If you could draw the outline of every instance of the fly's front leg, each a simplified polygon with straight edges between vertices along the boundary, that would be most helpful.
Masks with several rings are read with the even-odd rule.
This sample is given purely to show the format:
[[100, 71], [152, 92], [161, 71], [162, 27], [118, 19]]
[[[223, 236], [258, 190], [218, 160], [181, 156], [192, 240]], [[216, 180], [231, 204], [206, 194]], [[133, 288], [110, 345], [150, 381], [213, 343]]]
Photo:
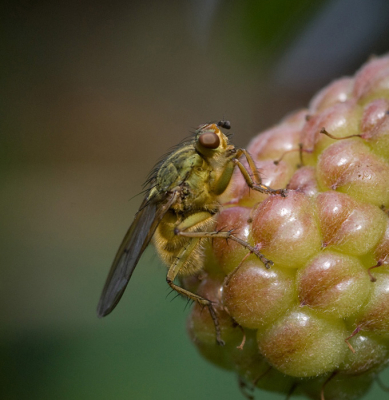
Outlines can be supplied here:
[[[250, 154], [244, 149], [239, 149], [236, 154], [236, 158], [233, 159], [234, 164], [238, 166], [247, 184], [251, 189], [256, 190], [262, 193], [276, 195], [274, 194], [279, 194], [283, 197], [286, 197], [287, 191], [286, 189], [273, 189], [263, 184], [256, 166], [254, 161]], [[246, 168], [238, 159], [241, 155], [245, 156], [249, 165], [249, 167], [254, 177], [254, 181]]]
[[252, 157], [248, 152], [247, 150], [243, 149], [238, 149], [236, 157], [237, 160], [241, 155], [244, 155], [246, 158], [249, 165], [249, 167], [253, 174], [255, 182], [256, 183], [260, 185], [262, 184], [262, 180], [259, 174], [258, 170]]
[[219, 238], [230, 239], [238, 243], [249, 250], [249, 251], [257, 256], [264, 264], [267, 269], [268, 269], [275, 264], [272, 261], [267, 259], [267, 258], [254, 247], [248, 243], [234, 235], [233, 235], [231, 231], [221, 232], [190, 232], [178, 231], [176, 228], [175, 233], [178, 235], [186, 237], [195, 238]]
[[[180, 294], [202, 305], [207, 307], [214, 322], [216, 334], [216, 340], [219, 345], [224, 345], [225, 343], [221, 338], [221, 333], [219, 321], [215, 310], [211, 301], [193, 293], [175, 284], [174, 280], [190, 257], [194, 250], [199, 244], [201, 237], [195, 237], [190, 240], [183, 249], [181, 249], [176, 258], [176, 260], [169, 269], [166, 278], [167, 282], [171, 288]], [[175, 234], [182, 231], [182, 229], [187, 229], [199, 224], [200, 226], [212, 221], [212, 215], [207, 212], [199, 212], [183, 220], [175, 229]]]

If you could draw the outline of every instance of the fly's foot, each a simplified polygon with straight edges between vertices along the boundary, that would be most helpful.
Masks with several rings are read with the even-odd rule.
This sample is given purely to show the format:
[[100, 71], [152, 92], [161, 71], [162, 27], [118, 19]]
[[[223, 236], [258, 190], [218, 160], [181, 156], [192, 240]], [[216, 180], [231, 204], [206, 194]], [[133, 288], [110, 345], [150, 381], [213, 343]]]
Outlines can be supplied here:
[[261, 185], [254, 185], [251, 187], [255, 190], [259, 191], [259, 192], [271, 195], [276, 195], [278, 194], [282, 196], [283, 197], [287, 197], [287, 194], [288, 190], [286, 189], [273, 189], [265, 185], [259, 184]]
[[216, 334], [216, 340], [218, 344], [218, 345], [223, 346], [225, 345], [225, 343], [221, 338], [221, 331], [219, 321], [217, 316], [216, 311], [213, 306], [211, 301], [207, 300], [208, 301], [208, 305], [207, 305], [211, 316], [215, 326]]

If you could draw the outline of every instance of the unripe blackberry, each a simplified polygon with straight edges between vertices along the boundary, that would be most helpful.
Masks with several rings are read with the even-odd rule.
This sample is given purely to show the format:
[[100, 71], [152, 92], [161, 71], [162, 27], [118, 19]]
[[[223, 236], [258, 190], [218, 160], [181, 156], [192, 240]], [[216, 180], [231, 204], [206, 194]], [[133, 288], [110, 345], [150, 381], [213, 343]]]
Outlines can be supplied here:
[[207, 311], [195, 305], [187, 321], [190, 337], [201, 353], [210, 361], [237, 374], [248, 384], [267, 390], [290, 394], [302, 394], [313, 399], [352, 400], [361, 398], [369, 389], [375, 377], [389, 361], [389, 181], [389, 56], [369, 60], [353, 78], [343, 78], [330, 84], [315, 96], [307, 109], [296, 112], [277, 125], [254, 138], [248, 148], [256, 163], [265, 185], [277, 189], [288, 188], [287, 197], [279, 195], [270, 196], [250, 190], [241, 174], [237, 170], [223, 198], [223, 208], [217, 217], [216, 231], [230, 230], [274, 263], [268, 270], [260, 259], [236, 242], [217, 238], [209, 242], [203, 272], [196, 278], [183, 278], [183, 286], [214, 302], [224, 346], [216, 344], [214, 322]]

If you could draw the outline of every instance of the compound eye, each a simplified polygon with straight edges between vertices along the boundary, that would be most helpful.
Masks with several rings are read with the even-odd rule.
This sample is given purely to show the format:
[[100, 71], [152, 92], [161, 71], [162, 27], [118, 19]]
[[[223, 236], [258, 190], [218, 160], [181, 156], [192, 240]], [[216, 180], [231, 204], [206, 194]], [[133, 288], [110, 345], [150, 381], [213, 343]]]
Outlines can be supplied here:
[[211, 132], [205, 132], [199, 136], [199, 142], [202, 147], [210, 149], [215, 149], [219, 147], [220, 143], [220, 138], [215, 133]]

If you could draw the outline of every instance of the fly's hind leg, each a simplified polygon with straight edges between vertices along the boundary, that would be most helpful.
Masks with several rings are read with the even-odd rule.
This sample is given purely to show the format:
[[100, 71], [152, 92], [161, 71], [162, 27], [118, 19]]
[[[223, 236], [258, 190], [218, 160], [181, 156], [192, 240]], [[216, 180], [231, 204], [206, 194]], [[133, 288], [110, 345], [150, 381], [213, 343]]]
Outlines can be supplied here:
[[[175, 284], [174, 281], [180, 270], [188, 260], [194, 250], [199, 244], [201, 237], [197, 237], [190, 240], [186, 246], [179, 252], [173, 265], [169, 268], [166, 279], [167, 282], [171, 288], [180, 294], [194, 301], [203, 306], [207, 307], [209, 311], [215, 326], [216, 336], [216, 340], [219, 345], [225, 345], [225, 342], [221, 338], [221, 331], [219, 321], [214, 307], [211, 301], [193, 293]], [[204, 213], [199, 213], [197, 217], [197, 222], [202, 222], [205, 216]], [[206, 213], [207, 214], [206, 219], [210, 218], [210, 214]]]
[[221, 331], [219, 321], [215, 310], [211, 301], [195, 294], [173, 283], [172, 279], [169, 275], [170, 269], [166, 279], [169, 285], [172, 289], [176, 291], [180, 294], [187, 297], [192, 300], [195, 301], [201, 305], [207, 307], [209, 311], [215, 326], [216, 336], [216, 340], [219, 345], [224, 346], [225, 344], [221, 337]]

